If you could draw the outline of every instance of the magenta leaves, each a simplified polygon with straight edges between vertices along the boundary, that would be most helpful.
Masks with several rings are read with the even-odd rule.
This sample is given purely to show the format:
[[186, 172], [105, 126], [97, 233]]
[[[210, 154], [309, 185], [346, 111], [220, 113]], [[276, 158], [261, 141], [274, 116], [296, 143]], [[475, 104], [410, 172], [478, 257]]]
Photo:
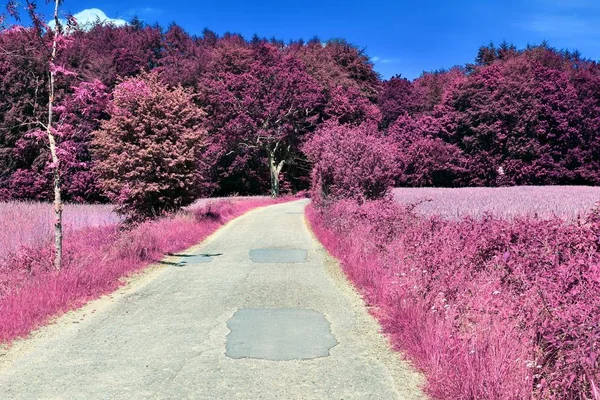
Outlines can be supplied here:
[[318, 204], [331, 202], [340, 199], [353, 199], [360, 202], [381, 198], [387, 195], [392, 184], [396, 168], [392, 143], [387, 138], [380, 136], [375, 123], [365, 123], [357, 127], [345, 126], [332, 122], [327, 124], [302, 148], [313, 164], [311, 198]]
[[377, 307], [375, 313], [395, 346], [406, 354], [427, 376], [429, 394], [438, 399], [470, 398], [505, 399], [521, 398], [568, 399], [597, 398], [597, 383], [600, 376], [600, 327], [597, 316], [600, 311], [600, 258], [597, 221], [593, 219], [584, 225], [569, 224], [558, 219], [542, 220], [527, 218], [505, 221], [489, 216], [481, 220], [467, 218], [455, 221], [433, 217], [420, 217], [386, 199], [359, 205], [351, 201], [341, 201], [324, 208], [310, 208], [308, 217], [318, 237], [335, 256], [339, 257], [348, 276], [360, 289], [368, 303]]

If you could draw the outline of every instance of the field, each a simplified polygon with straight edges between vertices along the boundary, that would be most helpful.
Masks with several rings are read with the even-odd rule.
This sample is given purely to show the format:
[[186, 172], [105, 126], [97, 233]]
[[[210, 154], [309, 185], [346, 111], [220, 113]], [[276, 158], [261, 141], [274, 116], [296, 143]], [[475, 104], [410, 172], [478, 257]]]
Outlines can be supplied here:
[[401, 203], [408, 205], [414, 204], [416, 213], [427, 216], [440, 215], [447, 218], [458, 219], [465, 216], [480, 218], [487, 213], [500, 218], [509, 219], [526, 216], [537, 217], [545, 219], [557, 217], [572, 221], [585, 216], [600, 199], [600, 187], [580, 186], [547, 186], [543, 187], [529, 186], [516, 186], [518, 187], [480, 188], [397, 188], [393, 190], [394, 198]]
[[[52, 239], [53, 227], [53, 206], [47, 203], [31, 202], [1, 202], [0, 207], [0, 262], [13, 252], [17, 250], [22, 246], [31, 247], [37, 247], [45, 244]], [[69, 236], [75, 231], [83, 228], [104, 227], [116, 225], [121, 219], [113, 211], [113, 207], [109, 205], [87, 205], [66, 205], [63, 212], [64, 219], [65, 235]]]

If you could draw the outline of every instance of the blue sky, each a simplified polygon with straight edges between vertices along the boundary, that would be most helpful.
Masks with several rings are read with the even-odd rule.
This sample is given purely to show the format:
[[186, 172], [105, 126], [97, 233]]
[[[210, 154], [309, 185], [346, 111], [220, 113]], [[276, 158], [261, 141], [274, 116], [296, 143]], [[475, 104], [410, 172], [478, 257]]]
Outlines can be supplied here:
[[249, 38], [255, 33], [262, 37], [275, 37], [286, 40], [318, 36], [322, 39], [341, 37], [365, 49], [374, 62], [376, 70], [386, 78], [398, 74], [412, 79], [418, 77], [422, 71], [443, 68], [473, 61], [479, 45], [506, 40], [520, 47], [547, 39], [553, 47], [579, 49], [586, 58], [600, 59], [600, 0], [442, 0], [400, 1], [363, 0], [329, 1], [242, 0], [212, 1], [174, 0], [120, 1], [64, 0], [63, 10], [75, 13], [90, 8], [99, 8], [111, 18], [129, 19], [135, 14], [148, 23], [158, 22], [165, 26], [174, 21], [191, 33], [200, 34], [205, 27], [221, 34], [228, 31], [240, 33]]

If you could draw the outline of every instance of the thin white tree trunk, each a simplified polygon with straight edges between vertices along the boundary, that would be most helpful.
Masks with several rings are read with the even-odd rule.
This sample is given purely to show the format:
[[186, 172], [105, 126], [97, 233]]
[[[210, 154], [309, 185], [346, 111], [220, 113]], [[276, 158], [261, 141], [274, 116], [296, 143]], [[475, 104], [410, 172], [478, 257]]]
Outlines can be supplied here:
[[56, 57], [58, 43], [59, 27], [59, 20], [58, 16], [59, 4], [59, 0], [55, 0], [54, 17], [55, 24], [51, 55], [50, 56], [50, 70], [49, 91], [48, 114], [48, 119], [46, 127], [49, 143], [53, 167], [54, 208], [55, 217], [54, 221], [55, 251], [54, 266], [58, 271], [62, 266], [62, 243], [63, 239], [62, 228], [62, 212], [63, 206], [61, 196], [59, 165], [59, 159], [57, 155], [55, 137], [52, 130], [53, 114], [53, 106], [55, 93], [55, 73], [54, 64]]
[[279, 184], [279, 176], [286, 160], [283, 160], [278, 163], [275, 162], [275, 156], [274, 152], [269, 152], [269, 165], [271, 181], [271, 197], [275, 198], [279, 196], [280, 191]]

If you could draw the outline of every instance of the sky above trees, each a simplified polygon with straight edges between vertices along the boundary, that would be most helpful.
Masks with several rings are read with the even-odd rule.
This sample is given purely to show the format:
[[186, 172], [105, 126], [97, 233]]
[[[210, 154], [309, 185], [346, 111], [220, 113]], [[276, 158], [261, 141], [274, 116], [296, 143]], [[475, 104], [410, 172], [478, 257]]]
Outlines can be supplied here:
[[166, 3], [158, 0], [135, 1], [129, 0], [99, 2], [95, 0], [66, 0], [62, 9], [74, 14], [94, 8], [101, 9], [109, 18], [129, 20], [136, 15], [149, 24], [158, 22], [165, 27], [174, 20], [191, 34], [200, 34], [205, 27], [221, 35], [227, 31], [240, 33], [249, 39], [254, 34], [269, 38], [274, 36], [284, 40], [309, 39], [317, 35], [323, 40], [342, 37], [366, 50], [374, 63], [377, 71], [387, 78], [399, 73], [410, 79], [418, 77], [422, 71], [449, 67], [470, 62], [480, 45], [492, 41], [497, 44], [505, 40], [521, 47], [547, 40], [556, 48], [578, 49], [583, 55], [592, 59], [600, 59], [600, 2], [588, 0], [460, 0], [449, 2], [444, 0], [400, 1], [380, 0], [362, 1], [352, 0], [348, 1], [330, 0], [323, 2], [297, 2], [274, 0], [251, 1], [233, 0], [226, 2], [191, 2], [187, 0], [172, 0]]

